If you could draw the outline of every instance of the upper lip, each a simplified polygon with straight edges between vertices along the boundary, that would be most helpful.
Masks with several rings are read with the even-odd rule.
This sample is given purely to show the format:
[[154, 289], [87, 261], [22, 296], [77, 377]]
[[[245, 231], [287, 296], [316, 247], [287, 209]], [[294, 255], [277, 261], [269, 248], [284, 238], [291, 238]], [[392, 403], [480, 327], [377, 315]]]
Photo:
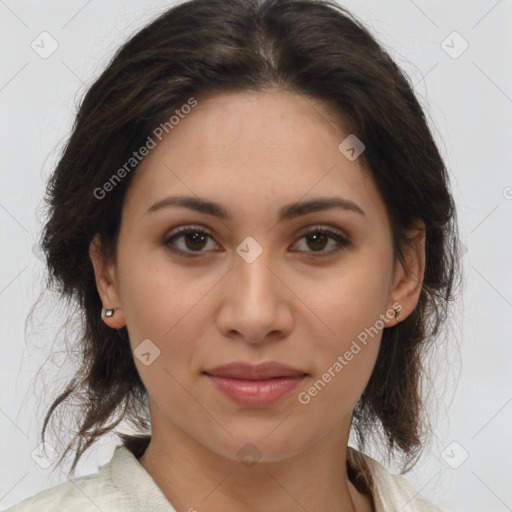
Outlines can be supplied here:
[[232, 362], [204, 372], [209, 375], [230, 378], [250, 380], [261, 380], [279, 377], [294, 377], [307, 375], [305, 371], [276, 362], [267, 362], [254, 365], [247, 362]]

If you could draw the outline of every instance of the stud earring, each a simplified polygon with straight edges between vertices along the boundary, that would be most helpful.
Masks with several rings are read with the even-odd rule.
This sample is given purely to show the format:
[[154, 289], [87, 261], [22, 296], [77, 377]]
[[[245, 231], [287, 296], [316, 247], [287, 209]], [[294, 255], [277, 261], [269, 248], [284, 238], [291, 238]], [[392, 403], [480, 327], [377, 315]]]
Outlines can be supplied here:
[[115, 309], [106, 309], [105, 312], [105, 317], [112, 317], [114, 315]]

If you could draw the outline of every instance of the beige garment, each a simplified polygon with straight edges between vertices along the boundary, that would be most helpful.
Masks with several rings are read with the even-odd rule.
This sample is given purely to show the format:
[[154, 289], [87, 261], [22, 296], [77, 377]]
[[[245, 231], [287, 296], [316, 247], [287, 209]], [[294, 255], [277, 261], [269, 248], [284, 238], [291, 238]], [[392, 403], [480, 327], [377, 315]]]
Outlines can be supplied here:
[[[134, 454], [124, 445], [116, 447], [111, 460], [100, 467], [96, 473], [71, 479], [24, 500], [10, 508], [5, 512], [25, 512], [29, 511], [46, 512], [138, 512], [142, 511], [163, 512], [176, 512], [149, 474], [136, 459], [140, 454], [140, 442]], [[402, 476], [392, 474], [375, 460], [349, 447], [348, 454], [348, 462], [353, 470], [366, 482], [374, 482], [372, 494], [377, 512], [440, 512], [440, 510], [422, 498]], [[201, 510], [199, 499], [197, 503], [190, 503], [190, 510]]]

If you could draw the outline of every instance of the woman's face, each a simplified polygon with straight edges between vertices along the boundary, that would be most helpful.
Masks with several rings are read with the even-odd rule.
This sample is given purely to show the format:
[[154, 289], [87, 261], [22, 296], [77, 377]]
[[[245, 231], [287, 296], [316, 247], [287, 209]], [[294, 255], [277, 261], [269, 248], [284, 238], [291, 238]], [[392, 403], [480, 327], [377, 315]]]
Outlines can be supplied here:
[[[365, 388], [376, 360], [383, 328], [394, 325], [393, 304], [399, 310], [402, 321], [416, 305], [421, 285], [408, 281], [399, 264], [393, 274], [392, 240], [386, 209], [372, 180], [357, 160], [348, 159], [337, 147], [349, 134], [336, 127], [323, 104], [291, 93], [274, 91], [216, 95], [199, 102], [141, 162], [124, 202], [116, 263], [107, 265], [104, 276], [91, 251], [104, 308], [117, 307], [114, 318], [103, 318], [113, 328], [127, 327], [136, 365], [151, 398], [153, 431], [178, 429], [213, 452], [233, 460], [240, 458], [239, 449], [256, 450], [263, 461], [282, 460], [312, 447], [327, 436], [346, 439], [353, 407]], [[203, 372], [234, 362], [260, 363], [273, 361], [298, 369], [306, 377], [280, 380], [274, 385], [282, 391], [295, 386], [280, 398], [250, 382], [234, 399], [219, 389], [215, 379]], [[208, 211], [171, 204], [169, 198], [183, 197], [219, 205]], [[313, 203], [320, 200], [340, 201], [341, 207], [289, 209], [289, 205]], [[177, 230], [186, 228], [190, 233], [177, 234]]]

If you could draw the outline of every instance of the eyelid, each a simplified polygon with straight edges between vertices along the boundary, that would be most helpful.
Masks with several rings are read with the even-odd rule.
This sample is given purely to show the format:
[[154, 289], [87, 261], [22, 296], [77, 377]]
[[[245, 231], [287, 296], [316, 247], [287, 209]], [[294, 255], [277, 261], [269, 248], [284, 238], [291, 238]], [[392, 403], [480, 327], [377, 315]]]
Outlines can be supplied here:
[[313, 224], [305, 227], [297, 231], [295, 236], [297, 236], [301, 238], [311, 232], [320, 232], [330, 234], [334, 234], [344, 239], [349, 243], [350, 239], [349, 235], [339, 228], [332, 227], [328, 225], [317, 224]]
[[[325, 257], [330, 256], [352, 245], [350, 238], [344, 233], [339, 231], [338, 228], [333, 228], [323, 225], [311, 225], [300, 229], [296, 235], [296, 239], [293, 243], [292, 247], [310, 233], [317, 233], [324, 234], [329, 238], [337, 243], [336, 248], [328, 251], [291, 251], [303, 254], [307, 257], [312, 258]], [[181, 235], [191, 232], [201, 233], [210, 238], [219, 246], [210, 230], [200, 225], [191, 224], [177, 227], [164, 236], [163, 245], [166, 246], [175, 253], [185, 256], [197, 257], [209, 253], [213, 251], [183, 251], [170, 246], [172, 239], [177, 238]]]
[[337, 229], [322, 225], [313, 225], [305, 228], [299, 231], [298, 238], [292, 245], [295, 245], [306, 236], [311, 233], [317, 233], [324, 234], [329, 238], [338, 244], [335, 248], [328, 251], [292, 251], [304, 254], [307, 257], [312, 258], [327, 257], [336, 254], [340, 251], [347, 248], [352, 245], [350, 238], [345, 234]]
[[173, 252], [179, 255], [187, 257], [196, 257], [207, 254], [212, 251], [196, 251], [198, 252], [190, 251], [191, 252], [181, 250], [171, 246], [170, 242], [181, 235], [191, 232], [195, 232], [203, 234], [208, 237], [209, 237], [218, 245], [210, 230], [200, 225], [186, 225], [180, 226], [172, 230], [164, 236], [163, 245], [169, 248]]

